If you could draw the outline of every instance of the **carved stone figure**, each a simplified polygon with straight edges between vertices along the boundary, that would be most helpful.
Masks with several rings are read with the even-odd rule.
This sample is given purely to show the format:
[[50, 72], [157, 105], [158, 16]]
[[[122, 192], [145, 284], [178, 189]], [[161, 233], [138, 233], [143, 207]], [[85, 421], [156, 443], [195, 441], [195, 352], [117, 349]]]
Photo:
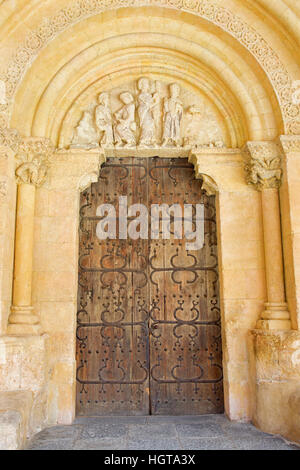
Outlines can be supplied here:
[[83, 116], [78, 125], [75, 129], [72, 141], [70, 148], [94, 148], [98, 146], [98, 134], [94, 127], [93, 118], [90, 111], [84, 111]]
[[105, 147], [109, 147], [113, 146], [114, 142], [112, 120], [112, 116], [110, 107], [109, 102], [109, 93], [104, 92], [99, 95], [98, 99], [99, 103], [95, 110], [95, 119], [96, 125], [100, 133], [100, 146]]
[[150, 82], [148, 78], [141, 78], [138, 82], [138, 88], [140, 92], [138, 96], [138, 112], [140, 129], [140, 133], [139, 144], [142, 146], [152, 146], [155, 142], [155, 125], [153, 111], [155, 104], [152, 94], [150, 92]]
[[135, 108], [134, 99], [131, 93], [125, 92], [120, 94], [120, 99], [124, 104], [121, 109], [117, 111], [114, 115], [116, 122], [114, 129], [115, 143], [117, 147], [132, 147], [136, 145], [136, 138], [135, 134], [136, 130], [135, 115]]
[[204, 103], [200, 107], [194, 106], [190, 106], [186, 113], [186, 120], [187, 124], [185, 128], [184, 143], [185, 146], [189, 146], [195, 148], [207, 147], [212, 148], [221, 148], [225, 147], [221, 131], [215, 117], [209, 110], [208, 112]]
[[156, 142], [161, 142], [162, 132], [162, 86], [161, 82], [157, 81], [155, 83], [155, 90], [153, 94], [153, 99], [154, 103], [153, 110], [153, 114], [155, 126], [156, 138]]
[[[175, 83], [171, 84], [167, 87], [163, 82], [152, 80], [148, 77], [141, 77], [136, 84], [132, 83], [122, 92], [117, 88], [99, 94], [97, 102], [93, 100], [86, 109], [79, 123], [75, 129], [70, 148], [92, 149], [101, 147], [108, 150], [114, 148], [132, 148], [138, 145], [138, 149], [162, 147], [176, 147], [203, 148], [201, 147], [218, 148], [225, 147], [223, 139], [223, 133], [216, 114], [209, 104], [197, 98], [190, 92], [184, 94], [184, 104], [180, 97], [181, 91], [179, 84]], [[118, 100], [122, 101], [122, 107], [118, 108]], [[138, 93], [129, 91], [136, 89]]]
[[183, 106], [181, 100], [179, 99], [180, 91], [180, 86], [176, 83], [170, 84], [170, 98], [165, 98], [164, 103], [163, 133], [163, 140], [162, 145], [166, 146], [169, 144], [174, 145], [180, 148], [181, 142], [181, 124], [183, 113]]

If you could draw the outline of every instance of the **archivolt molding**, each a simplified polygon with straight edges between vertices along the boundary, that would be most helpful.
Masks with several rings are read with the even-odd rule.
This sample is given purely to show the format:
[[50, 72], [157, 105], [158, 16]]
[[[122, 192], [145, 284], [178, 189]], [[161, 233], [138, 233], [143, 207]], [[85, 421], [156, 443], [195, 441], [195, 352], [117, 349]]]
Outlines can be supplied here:
[[29, 32], [23, 45], [19, 47], [9, 64], [5, 73], [1, 78], [5, 84], [6, 95], [1, 101], [7, 104], [0, 104], [0, 126], [4, 127], [8, 124], [13, 97], [18, 85], [27, 69], [41, 50], [58, 34], [72, 25], [86, 18], [108, 10], [124, 7], [145, 6], [149, 5], [170, 8], [185, 11], [197, 15], [221, 28], [234, 37], [251, 52], [268, 76], [275, 90], [280, 103], [284, 121], [286, 134], [294, 135], [300, 133], [300, 104], [293, 101], [293, 82], [288, 72], [276, 53], [266, 41], [258, 32], [229, 10], [216, 4], [209, 0], [146, 0], [142, 1], [138, 0], [73, 0], [68, 7], [59, 10], [56, 14], [49, 18], [45, 18], [37, 29]]
[[13, 151], [17, 151], [21, 142], [21, 137], [16, 129], [6, 128], [1, 128], [0, 126], [0, 146], [11, 148]]
[[299, 152], [300, 154], [300, 135], [296, 135], [298, 136], [281, 136], [280, 139], [281, 144], [285, 153], [295, 152]]

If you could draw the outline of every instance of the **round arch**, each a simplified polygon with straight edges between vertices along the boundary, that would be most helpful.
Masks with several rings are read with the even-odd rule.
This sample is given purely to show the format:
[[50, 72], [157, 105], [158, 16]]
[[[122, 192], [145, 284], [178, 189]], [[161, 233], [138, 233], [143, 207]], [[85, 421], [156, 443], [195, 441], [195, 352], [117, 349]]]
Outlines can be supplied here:
[[[182, 2], [148, 2], [148, 6], [137, 7], [136, 1], [129, 4], [129, 8], [118, 8], [122, 3], [114, 2], [114, 10], [95, 0], [79, 0], [73, 8], [61, 10], [58, 14], [52, 9], [47, 20], [40, 26], [36, 25], [7, 67], [7, 73], [3, 77], [12, 106], [2, 106], [5, 123], [11, 109], [10, 125], [26, 136], [49, 136], [56, 145], [64, 145], [81, 111], [90, 98], [101, 90], [116, 86], [127, 80], [147, 74], [156, 79], [174, 77], [188, 89], [203, 95], [209, 100], [223, 122], [229, 147], [241, 147], [246, 140], [273, 140], [280, 132], [296, 133], [299, 111], [291, 101], [292, 79], [298, 70], [297, 64], [286, 66], [261, 35], [227, 10], [208, 1]], [[224, 154], [203, 155], [199, 157], [199, 175], [204, 174], [207, 187], [213, 191], [218, 190], [218, 209], [222, 256], [222, 301], [227, 323], [225, 336], [226, 346], [227, 413], [234, 419], [249, 419], [251, 413], [249, 374], [246, 352], [239, 349], [246, 341], [246, 332], [254, 327], [265, 297], [265, 283], [261, 250], [263, 245], [259, 227], [261, 205], [258, 193], [246, 186], [243, 176], [243, 159], [240, 154], [224, 150]], [[47, 202], [38, 216], [43, 224], [44, 233], [53, 234], [53, 226], [61, 228], [67, 216], [71, 226], [72, 242], [68, 242], [68, 258], [63, 258], [61, 243], [44, 239], [38, 241], [36, 248], [40, 255], [35, 274], [35, 297], [44, 325], [48, 323], [47, 309], [61, 308], [61, 316], [71, 324], [74, 320], [75, 289], [74, 268], [77, 264], [77, 235], [78, 209], [75, 202], [78, 187], [84, 187], [96, 178], [99, 165], [98, 155], [77, 155], [56, 153], [48, 185], [39, 191], [38, 200], [44, 197]], [[51, 341], [70, 345], [71, 332], [59, 331], [60, 325], [55, 325], [56, 331], [52, 332]], [[73, 355], [53, 358], [54, 368], [61, 360], [69, 366], [73, 364]], [[56, 394], [62, 397], [64, 388], [55, 378], [52, 384]], [[58, 413], [68, 413], [67, 421], [72, 415], [72, 404], [60, 412], [59, 408], [55, 420], [64, 421]], [[236, 246], [232, 236], [238, 230], [243, 242], [243, 248]], [[62, 199], [66, 208], [65, 216], [58, 216], [56, 209]], [[240, 227], [240, 221], [246, 218], [255, 222], [252, 227]], [[44, 282], [51, 293], [39, 297]], [[236, 364], [240, 365], [245, 376], [235, 375]], [[231, 281], [239, 275], [239, 293]], [[245, 268], [249, 262], [248, 253], [256, 253], [251, 259], [251, 269]], [[73, 386], [73, 374], [69, 372], [68, 378]], [[243, 310], [244, 315], [236, 316], [237, 309]], [[189, 11], [178, 9], [183, 4]]]
[[[170, 0], [166, 1], [148, 0], [145, 7], [135, 0], [106, 2], [99, 0], [74, 0], [55, 12], [53, 6], [49, 10], [50, 16], [43, 20], [42, 24], [26, 35], [24, 46], [19, 48], [15, 56], [9, 64], [4, 78], [8, 86], [8, 94], [11, 98], [25, 70], [34, 59], [43, 47], [59, 33], [75, 23], [104, 11], [116, 20], [125, 16], [130, 7], [140, 7], [139, 10], [144, 10], [150, 5], [150, 11], [158, 7], [162, 10], [168, 9], [166, 15], [164, 10], [161, 16], [165, 18], [174, 13], [179, 17], [189, 15], [191, 18], [190, 23], [195, 25], [194, 17], [202, 18], [233, 36], [254, 56], [269, 78], [280, 102], [285, 125], [285, 132], [290, 133], [299, 133], [299, 107], [292, 102], [293, 87], [292, 82], [296, 69], [295, 64], [291, 65], [292, 59], [284, 66], [282, 57], [277, 55], [260, 32], [247, 24], [242, 17], [236, 16], [230, 8], [221, 7], [217, 3], [206, 0], [191, 1], [183, 0]], [[20, 16], [28, 17], [28, 8], [22, 7]], [[8, 116], [8, 106], [3, 111], [2, 120], [4, 123]], [[268, 28], [275, 20], [269, 14], [267, 18]], [[260, 11], [256, 6], [255, 13], [247, 11], [251, 18]], [[286, 48], [287, 56], [291, 58], [290, 49]], [[243, 8], [241, 13], [245, 13]]]
[[[267, 76], [249, 52], [229, 35], [214, 28], [205, 20], [199, 20], [196, 26], [192, 21], [193, 14], [185, 13], [178, 18], [174, 10], [167, 10], [160, 8], [129, 8], [124, 10], [118, 19], [106, 12], [93, 17], [89, 17], [67, 29], [40, 51], [18, 88], [11, 118], [11, 126], [17, 128], [25, 135], [47, 135], [57, 144], [64, 140], [60, 135], [61, 130], [66, 128], [64, 119], [70, 120], [70, 108], [77, 109], [77, 118], [79, 111], [78, 105], [90, 91], [108, 87], [120, 82], [120, 76], [125, 77], [126, 72], [136, 77], [146, 73], [153, 73], [157, 78], [174, 75], [191, 89], [196, 89], [203, 94], [211, 101], [226, 129], [228, 147], [241, 147], [247, 139], [254, 140], [272, 140], [283, 131], [283, 120], [277, 97]], [[140, 20], [146, 14], [149, 21], [145, 24]], [[168, 26], [161, 18], [168, 18]]]

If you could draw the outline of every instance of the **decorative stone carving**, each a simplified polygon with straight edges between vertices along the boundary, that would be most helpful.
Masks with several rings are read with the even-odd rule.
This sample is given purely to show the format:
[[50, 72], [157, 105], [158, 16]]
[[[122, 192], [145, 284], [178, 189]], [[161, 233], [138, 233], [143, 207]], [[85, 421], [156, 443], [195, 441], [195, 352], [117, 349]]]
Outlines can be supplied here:
[[[187, 110], [186, 116], [188, 123], [185, 130], [184, 145], [196, 148], [208, 147], [209, 148], [225, 148], [221, 129], [220, 128], [214, 115], [204, 105], [200, 107], [192, 106]], [[204, 126], [203, 123], [207, 123]]]
[[170, 144], [180, 148], [181, 144], [181, 123], [183, 115], [183, 104], [179, 98], [180, 94], [180, 88], [178, 84], [174, 83], [169, 86], [170, 92], [170, 98], [165, 98], [164, 103], [163, 131], [163, 136], [162, 145], [167, 146]]
[[16, 158], [17, 162], [16, 171], [16, 175], [18, 184], [22, 183], [31, 184], [37, 186], [41, 186], [44, 182], [46, 178], [51, 156], [54, 150], [54, 148], [49, 139], [43, 138], [30, 138], [22, 140]]
[[[300, 134], [300, 104], [294, 104], [293, 99], [294, 90], [292, 86], [293, 82], [287, 70], [276, 53], [263, 37], [257, 31], [229, 9], [208, 0], [146, 0], [142, 3], [138, 0], [116, 0], [108, 2], [107, 0], [72, 0], [66, 7], [58, 9], [51, 17], [43, 19], [42, 23], [34, 30], [28, 32], [23, 44], [19, 46], [8, 65], [3, 80], [5, 81], [7, 98], [12, 102], [12, 98], [23, 75], [40, 51], [44, 47], [60, 33], [71, 25], [83, 19], [107, 10], [131, 6], [152, 5], [173, 8], [187, 11], [203, 18], [221, 28], [233, 36], [251, 52], [268, 76], [272, 83], [280, 102], [287, 134]], [[0, 110], [0, 122], [8, 123], [9, 113], [5, 110]]]
[[282, 173], [280, 148], [279, 145], [273, 142], [248, 142], [245, 150], [249, 158], [245, 167], [246, 173], [246, 177], [248, 184], [252, 184], [259, 190], [273, 188], [278, 189], [281, 184]]
[[98, 136], [97, 132], [94, 127], [93, 117], [90, 111], [84, 111], [83, 116], [78, 125], [74, 130], [72, 142], [69, 148], [93, 148], [98, 147]]
[[98, 98], [99, 104], [95, 110], [95, 119], [96, 125], [100, 134], [100, 142], [99, 140], [100, 145], [104, 147], [108, 147], [112, 146], [114, 142], [113, 131], [112, 117], [110, 105], [109, 100], [109, 94], [104, 92], [100, 94]]
[[300, 105], [300, 80], [297, 80], [292, 83], [292, 101], [294, 105]]
[[125, 92], [120, 95], [120, 100], [125, 104], [114, 115], [116, 122], [114, 126], [115, 143], [117, 147], [134, 147], [136, 144], [136, 139], [135, 134], [136, 130], [135, 115], [135, 108], [134, 99], [130, 92]]
[[137, 109], [139, 118], [139, 125], [140, 129], [139, 144], [141, 146], [151, 146], [156, 143], [154, 109], [158, 104], [154, 96], [150, 91], [150, 82], [148, 78], [142, 77], [138, 82], [138, 88], [140, 92], [138, 96], [138, 105]]
[[153, 114], [155, 125], [155, 141], [156, 143], [161, 141], [162, 135], [162, 125], [161, 127], [163, 112], [162, 106], [163, 107], [162, 101], [163, 94], [162, 83], [159, 81], [155, 81], [155, 87], [153, 95], [154, 106], [153, 107]]
[[0, 128], [0, 146], [2, 146], [10, 148], [15, 151], [17, 151], [19, 147], [20, 141], [21, 143], [21, 138], [17, 130], [15, 129], [4, 128]]
[[[167, 147], [173, 150], [184, 147], [191, 148], [225, 148], [221, 129], [212, 107], [208, 102], [188, 91], [181, 90], [179, 85], [175, 83], [169, 85], [158, 81], [153, 81], [147, 77], [142, 77], [137, 82], [124, 84], [121, 88], [102, 93], [97, 97], [100, 104], [90, 103], [83, 113], [83, 117], [75, 128], [70, 148], [77, 148], [92, 149], [100, 146], [105, 149], [122, 148], [132, 148], [136, 147], [146, 149]], [[120, 109], [120, 101], [124, 104]]]
[[289, 136], [285, 135], [280, 137], [280, 141], [282, 146], [285, 153], [294, 152], [300, 152], [300, 135], [298, 136]]
[[33, 185], [40, 186], [45, 180], [46, 176], [48, 167], [42, 162], [38, 158], [34, 158], [31, 162], [25, 162], [18, 167], [17, 166], [16, 173], [18, 183], [35, 184]]

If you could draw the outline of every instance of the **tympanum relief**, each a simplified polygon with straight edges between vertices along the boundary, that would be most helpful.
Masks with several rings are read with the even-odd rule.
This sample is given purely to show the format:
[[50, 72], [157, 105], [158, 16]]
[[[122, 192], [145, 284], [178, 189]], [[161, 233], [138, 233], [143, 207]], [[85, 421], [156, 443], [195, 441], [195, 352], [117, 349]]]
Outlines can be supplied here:
[[215, 113], [210, 104], [190, 92], [181, 89], [178, 83], [167, 84], [159, 81], [154, 81], [147, 77], [143, 77], [135, 82], [113, 90], [100, 93], [88, 107], [82, 112], [82, 116], [74, 130], [70, 145], [71, 149], [82, 148], [87, 149], [100, 148], [152, 148], [163, 147], [170, 148], [193, 147], [215, 147], [220, 148], [225, 147], [222, 130]]

